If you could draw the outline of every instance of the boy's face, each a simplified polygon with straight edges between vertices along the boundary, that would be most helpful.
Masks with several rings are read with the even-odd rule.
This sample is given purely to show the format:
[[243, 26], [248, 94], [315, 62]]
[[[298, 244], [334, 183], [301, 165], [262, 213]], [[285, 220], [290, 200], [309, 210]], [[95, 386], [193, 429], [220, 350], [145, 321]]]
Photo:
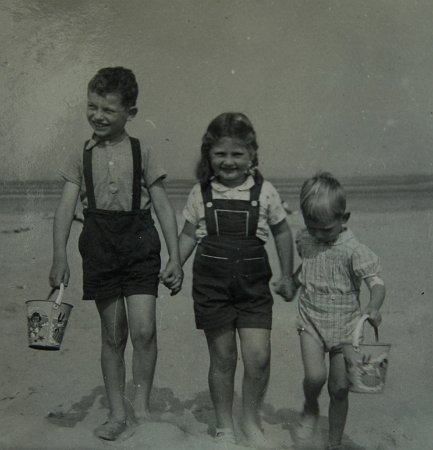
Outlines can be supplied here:
[[336, 218], [331, 221], [314, 221], [304, 218], [305, 224], [310, 235], [312, 236], [320, 242], [325, 243], [331, 243], [337, 240], [339, 234], [343, 231], [344, 225], [348, 221], [349, 217], [349, 213], [345, 213], [342, 218]]
[[94, 131], [95, 136], [100, 140], [114, 141], [124, 133], [126, 123], [136, 115], [137, 109], [134, 107], [125, 107], [122, 103], [122, 99], [120, 95], [116, 93], [111, 93], [101, 96], [94, 92], [88, 91], [87, 114], [87, 118], [90, 125]]

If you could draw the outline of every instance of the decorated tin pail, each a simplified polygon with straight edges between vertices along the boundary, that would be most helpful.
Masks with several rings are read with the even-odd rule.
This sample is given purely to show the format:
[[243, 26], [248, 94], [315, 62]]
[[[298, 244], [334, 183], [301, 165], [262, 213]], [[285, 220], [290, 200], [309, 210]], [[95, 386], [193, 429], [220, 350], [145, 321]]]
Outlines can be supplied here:
[[26, 300], [27, 310], [28, 340], [29, 347], [37, 349], [48, 350], [59, 350], [62, 342], [71, 310], [73, 306], [66, 303], [62, 303], [62, 299], [64, 292], [64, 285], [61, 284], [58, 295], [55, 301], [49, 300], [55, 290], [52, 290], [47, 300]]
[[346, 366], [346, 370], [349, 381], [349, 390], [353, 392], [362, 393], [381, 393], [384, 388], [387, 369], [389, 360], [390, 344], [379, 343], [378, 332], [377, 327], [373, 327], [375, 334], [375, 343], [368, 344], [360, 343], [361, 338], [365, 321], [370, 317], [364, 314], [358, 322], [354, 332], [352, 343], [343, 343], [343, 352]]

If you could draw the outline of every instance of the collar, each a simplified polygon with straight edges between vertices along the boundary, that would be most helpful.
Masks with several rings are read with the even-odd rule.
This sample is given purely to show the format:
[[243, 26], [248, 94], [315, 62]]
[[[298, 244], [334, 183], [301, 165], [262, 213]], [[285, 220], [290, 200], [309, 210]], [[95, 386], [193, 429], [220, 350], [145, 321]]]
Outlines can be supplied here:
[[348, 241], [354, 237], [353, 233], [349, 228], [345, 227], [344, 227], [342, 232], [339, 235], [337, 239], [337, 240], [332, 243], [331, 243], [328, 245], [335, 246], [336, 246]]
[[246, 180], [240, 185], [232, 188], [224, 185], [220, 183], [215, 179], [214, 178], [211, 182], [211, 188], [218, 192], [226, 192], [231, 190], [246, 191], [251, 189], [255, 184], [254, 178], [250, 175], [246, 178]]
[[129, 137], [127, 133], [125, 131], [119, 138], [114, 141], [102, 140], [100, 140], [96, 139], [95, 135], [92, 135], [92, 137], [88, 142], [85, 148], [86, 150], [90, 150], [94, 148], [95, 147], [100, 146], [104, 147], [117, 145], [117, 144], [121, 142], [128, 137]]

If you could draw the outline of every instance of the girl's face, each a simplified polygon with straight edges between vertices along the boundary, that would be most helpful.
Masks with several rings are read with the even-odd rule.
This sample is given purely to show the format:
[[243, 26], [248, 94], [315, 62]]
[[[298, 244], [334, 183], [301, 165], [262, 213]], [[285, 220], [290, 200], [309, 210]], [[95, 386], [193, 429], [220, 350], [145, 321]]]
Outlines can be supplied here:
[[331, 243], [337, 240], [338, 236], [342, 232], [344, 223], [348, 221], [344, 218], [337, 218], [331, 221], [313, 221], [306, 219], [304, 219], [305, 224], [310, 235], [320, 242], [325, 243]]
[[249, 167], [252, 167], [252, 151], [242, 146], [237, 140], [229, 138], [225, 138], [220, 140], [217, 144], [213, 146], [209, 153], [210, 164], [214, 174], [222, 184], [228, 187], [235, 187], [241, 185], [245, 180], [247, 176]]
[[126, 123], [134, 117], [136, 113], [136, 107], [129, 108], [125, 107], [122, 103], [120, 94], [112, 93], [102, 96], [94, 92], [88, 91], [87, 118], [90, 125], [94, 131], [94, 133], [99, 140], [103, 140], [114, 141], [124, 133]]

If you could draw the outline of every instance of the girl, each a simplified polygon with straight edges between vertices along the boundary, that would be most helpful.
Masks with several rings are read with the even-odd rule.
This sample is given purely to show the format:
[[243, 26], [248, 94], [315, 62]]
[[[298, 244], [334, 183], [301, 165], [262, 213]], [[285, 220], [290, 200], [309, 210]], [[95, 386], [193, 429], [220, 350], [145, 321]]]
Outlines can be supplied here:
[[297, 277], [300, 284], [298, 329], [305, 374], [303, 385], [305, 398], [304, 408], [301, 421], [296, 431], [298, 439], [308, 439], [314, 435], [319, 413], [318, 398], [327, 376], [324, 356], [327, 351], [330, 359], [328, 387], [330, 397], [329, 412], [329, 449], [342, 449], [341, 442], [348, 409], [348, 388], [341, 342], [350, 341], [355, 325], [361, 316], [359, 295], [361, 281], [364, 280], [370, 292], [370, 301], [363, 313], [369, 314], [371, 323], [377, 326], [381, 323], [380, 309], [385, 297], [384, 283], [379, 275], [380, 268], [379, 259], [372, 251], [358, 241], [350, 230], [345, 226], [351, 213], [346, 212], [346, 199], [344, 191], [339, 182], [329, 173], [320, 173], [305, 181], [302, 187], [300, 197], [301, 208], [306, 228], [299, 233], [296, 240], [297, 248], [302, 261]]
[[236, 443], [232, 413], [234, 389], [234, 380], [237, 358], [236, 330], [239, 336], [244, 369], [242, 392], [243, 396], [243, 430], [250, 444], [256, 447], [264, 448], [269, 446], [261, 429], [259, 412], [268, 383], [270, 366], [270, 336], [273, 302], [268, 283], [272, 275], [264, 245], [268, 237], [268, 224], [274, 237], [281, 267], [281, 277], [275, 284], [276, 292], [288, 301], [293, 297], [294, 291], [291, 278], [293, 257], [291, 232], [285, 219], [285, 212], [278, 194], [272, 184], [264, 180], [258, 170], [256, 133], [249, 119], [241, 113], [224, 113], [215, 118], [210, 124], [202, 139], [201, 158], [196, 172], [199, 183], [193, 187], [184, 210], [185, 223], [179, 242], [182, 264], [186, 261], [198, 243], [193, 268], [193, 289], [194, 309], [197, 328], [204, 330], [210, 355], [208, 382], [216, 416], [216, 440], [227, 443]]

